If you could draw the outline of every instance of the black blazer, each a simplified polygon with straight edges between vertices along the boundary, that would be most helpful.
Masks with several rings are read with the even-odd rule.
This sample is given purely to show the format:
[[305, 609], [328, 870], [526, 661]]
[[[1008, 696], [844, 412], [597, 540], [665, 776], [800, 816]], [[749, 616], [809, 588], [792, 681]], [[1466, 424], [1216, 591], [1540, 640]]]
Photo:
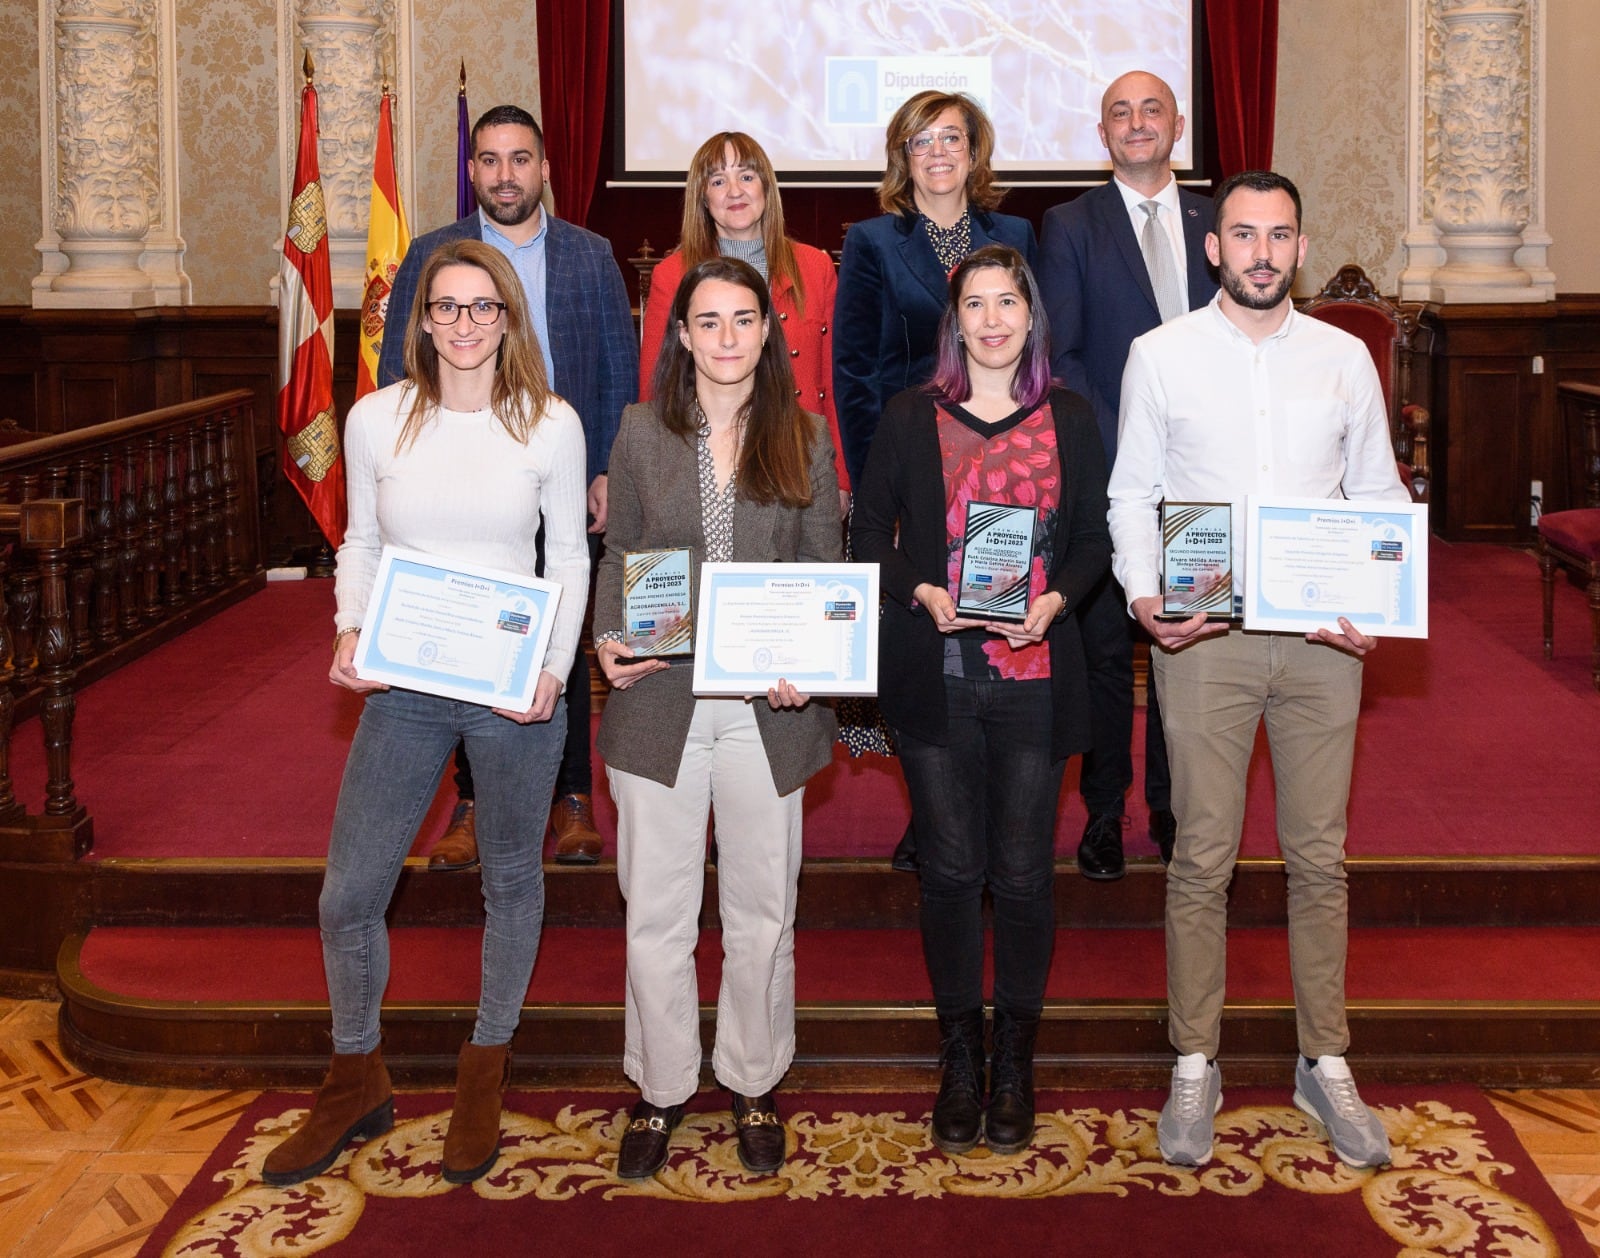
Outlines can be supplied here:
[[[852, 225], [845, 237], [833, 317], [833, 392], [842, 449], [852, 486], [860, 476], [876, 426], [887, 402], [900, 390], [925, 384], [932, 378], [937, 327], [949, 300], [949, 276], [915, 214], [886, 214]], [[1020, 217], [972, 209], [972, 249], [992, 244], [1011, 245], [1032, 265], [1036, 242], [1031, 224]]]
[[[1132, 340], [1160, 325], [1160, 315], [1139, 242], [1122, 196], [1112, 181], [1048, 211], [1044, 218], [1036, 273], [1050, 325], [1053, 371], [1057, 378], [1092, 402], [1109, 466], [1116, 453], [1121, 380]], [[1214, 222], [1211, 199], [1179, 188], [1190, 310], [1205, 306], [1219, 289], [1205, 256], [1204, 241]]]
[[[948, 579], [944, 480], [933, 398], [920, 390], [907, 390], [892, 399], [882, 418], [855, 496], [851, 541], [857, 560], [880, 563], [884, 600], [880, 630], [879, 703], [890, 725], [928, 743], [945, 744], [948, 720], [943, 682], [944, 639], [922, 607], [914, 605], [913, 590], [925, 581], [944, 589]], [[1050, 747], [1058, 760], [1090, 746], [1087, 676], [1076, 609], [1108, 568], [1112, 548], [1107, 526], [1106, 465], [1090, 408], [1083, 398], [1058, 387], [1049, 397], [1057, 435], [1062, 494], [1053, 546], [1055, 565], [1046, 586], [1065, 598], [1065, 610], [1048, 631], [1053, 714]]]

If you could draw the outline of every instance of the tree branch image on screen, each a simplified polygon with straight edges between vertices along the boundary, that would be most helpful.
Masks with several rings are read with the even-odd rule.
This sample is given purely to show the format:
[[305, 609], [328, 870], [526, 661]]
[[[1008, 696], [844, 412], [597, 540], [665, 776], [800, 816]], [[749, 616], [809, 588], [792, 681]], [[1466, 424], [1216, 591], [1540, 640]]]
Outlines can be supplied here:
[[[780, 175], [813, 182], [874, 183], [883, 168], [883, 128], [899, 104], [920, 90], [965, 92], [977, 99], [994, 122], [998, 142], [994, 165], [1004, 180], [1102, 180], [1109, 164], [1096, 132], [1103, 89], [1130, 68], [1150, 71], [1172, 84], [1181, 110], [1194, 121], [1194, 0], [853, 0], [695, 0], [620, 0], [618, 182], [681, 182], [694, 149], [708, 133], [742, 129], [762, 142]], [[1173, 164], [1181, 171], [1193, 167], [1191, 133], [1174, 149]]]

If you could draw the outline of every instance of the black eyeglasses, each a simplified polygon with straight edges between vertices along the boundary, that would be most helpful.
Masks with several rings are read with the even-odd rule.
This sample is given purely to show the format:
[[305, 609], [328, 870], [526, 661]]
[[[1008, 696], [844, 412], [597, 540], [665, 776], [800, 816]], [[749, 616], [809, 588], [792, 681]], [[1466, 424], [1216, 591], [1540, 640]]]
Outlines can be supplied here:
[[471, 322], [477, 325], [486, 326], [494, 324], [507, 307], [507, 303], [483, 299], [464, 304], [448, 299], [426, 302], [425, 307], [433, 321], [446, 325], [453, 325], [457, 323], [463, 310], [468, 312]]

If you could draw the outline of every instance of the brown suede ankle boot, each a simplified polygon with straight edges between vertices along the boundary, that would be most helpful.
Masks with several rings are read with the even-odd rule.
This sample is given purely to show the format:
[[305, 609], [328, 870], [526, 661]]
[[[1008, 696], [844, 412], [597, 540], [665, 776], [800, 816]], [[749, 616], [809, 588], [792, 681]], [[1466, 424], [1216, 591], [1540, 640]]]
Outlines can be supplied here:
[[367, 1054], [334, 1054], [328, 1074], [307, 1115], [293, 1133], [267, 1155], [261, 1179], [270, 1186], [290, 1186], [326, 1172], [353, 1139], [369, 1140], [389, 1132], [394, 1126], [391, 1081], [378, 1048]]
[[449, 1183], [469, 1183], [488, 1173], [499, 1156], [500, 1122], [503, 1094], [509, 1081], [511, 1064], [511, 1044], [485, 1047], [475, 1045], [469, 1038], [460, 1051], [454, 1104], [444, 1144], [443, 1177]]

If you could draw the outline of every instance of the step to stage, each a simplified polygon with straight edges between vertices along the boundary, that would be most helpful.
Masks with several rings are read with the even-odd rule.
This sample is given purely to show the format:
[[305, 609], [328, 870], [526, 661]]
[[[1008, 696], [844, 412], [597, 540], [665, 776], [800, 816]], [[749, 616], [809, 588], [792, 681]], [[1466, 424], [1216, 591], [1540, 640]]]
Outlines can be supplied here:
[[[328, 1015], [317, 931], [307, 927], [161, 927], [98, 927], [65, 942], [59, 960], [62, 1041], [75, 1064], [109, 1078], [193, 1086], [303, 1086], [317, 1083], [326, 1063]], [[1468, 1080], [1487, 1086], [1573, 1086], [1600, 1083], [1600, 927], [1353, 928], [1347, 977], [1354, 1055], [1367, 1075], [1396, 1082]], [[904, 929], [799, 930], [796, 937], [798, 1047], [793, 1079], [807, 1086], [894, 1086], [926, 1076], [935, 1059], [937, 1032], [917, 931]], [[1051, 1086], [1156, 1086], [1171, 1066], [1165, 1030], [1164, 934], [1148, 928], [1061, 929], [1057, 934], [1039, 1048], [1041, 1081]], [[517, 1044], [521, 1085], [620, 1086], [624, 941], [616, 928], [547, 927]], [[421, 1086], [448, 1082], [476, 1000], [481, 931], [459, 927], [400, 927], [391, 931], [392, 976], [384, 1014], [386, 1058], [402, 1080]], [[1223, 1054], [1239, 1082], [1273, 1079], [1295, 1050], [1287, 939], [1278, 927], [1231, 929]], [[709, 1047], [721, 953], [719, 935], [706, 931], [697, 952], [705, 1038]]]

